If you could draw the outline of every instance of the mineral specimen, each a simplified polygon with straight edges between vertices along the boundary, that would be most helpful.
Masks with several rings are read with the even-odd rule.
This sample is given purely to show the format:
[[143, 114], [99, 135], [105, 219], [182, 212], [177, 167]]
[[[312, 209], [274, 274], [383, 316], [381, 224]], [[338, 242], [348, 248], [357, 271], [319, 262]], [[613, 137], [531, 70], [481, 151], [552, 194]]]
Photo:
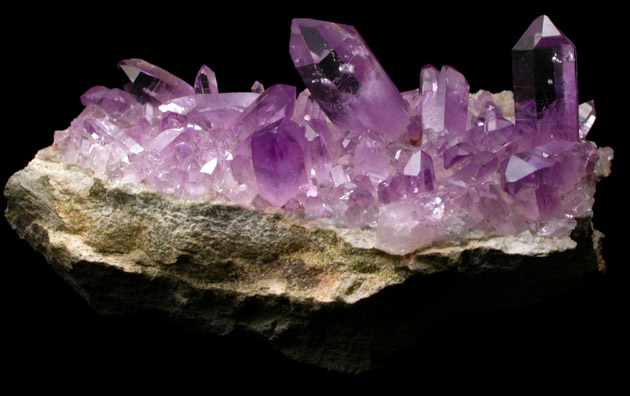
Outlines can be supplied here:
[[509, 93], [493, 94], [483, 91], [471, 96], [466, 78], [448, 65], [439, 70], [429, 65], [420, 70], [420, 88], [400, 94], [357, 31], [349, 26], [307, 19], [294, 19], [291, 29], [290, 54], [307, 87], [296, 100], [295, 87], [277, 85], [250, 93], [218, 93], [215, 74], [204, 64], [192, 86], [160, 68], [138, 59], [123, 60], [119, 65], [131, 81], [123, 90], [95, 87], [81, 97], [86, 108], [67, 130], [55, 133], [55, 145], [65, 153], [65, 162], [90, 168], [117, 183], [144, 183], [153, 189], [182, 198], [219, 197], [251, 209], [280, 208], [313, 219], [322, 219], [338, 226], [375, 231], [377, 248], [393, 254], [406, 254], [428, 246], [482, 234], [517, 234], [525, 232], [552, 237], [569, 235], [578, 218], [591, 215], [595, 182], [612, 157], [611, 149], [600, 149], [584, 138], [595, 118], [592, 105], [583, 104], [583, 121], [578, 125], [575, 46], [544, 15], [534, 21], [512, 50], [516, 123], [507, 100]]
[[455, 313], [527, 304], [570, 286], [603, 267], [599, 247], [600, 234], [590, 226], [596, 181], [609, 173], [613, 152], [585, 139], [596, 117], [593, 101], [577, 106], [574, 45], [544, 16], [536, 20], [513, 49], [515, 105], [511, 93], [470, 92], [466, 78], [454, 68], [426, 66], [419, 70], [419, 89], [399, 92], [356, 30], [350, 26], [305, 19], [293, 20], [289, 52], [307, 88], [298, 95], [294, 86], [253, 84], [251, 92], [219, 93], [215, 73], [204, 64], [192, 84], [138, 58], [119, 63], [129, 81], [122, 90], [96, 86], [80, 97], [85, 108], [66, 130], [56, 132], [53, 147], [42, 150], [32, 162], [7, 182], [7, 219], [95, 309], [105, 314], [147, 310], [161, 313], [192, 329], [222, 334], [241, 329], [264, 337], [289, 356], [338, 370], [359, 371], [372, 367], [375, 356], [385, 356], [417, 341], [425, 327]]

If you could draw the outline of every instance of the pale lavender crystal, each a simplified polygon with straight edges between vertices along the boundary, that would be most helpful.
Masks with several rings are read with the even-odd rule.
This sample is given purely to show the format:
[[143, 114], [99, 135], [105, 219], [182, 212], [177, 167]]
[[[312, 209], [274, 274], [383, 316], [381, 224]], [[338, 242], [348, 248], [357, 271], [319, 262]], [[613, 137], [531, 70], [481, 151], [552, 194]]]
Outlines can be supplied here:
[[251, 92], [260, 94], [264, 92], [265, 89], [264, 88], [263, 84], [258, 81], [255, 81], [251, 88]]
[[489, 101], [484, 103], [472, 123], [472, 127], [481, 127], [486, 134], [493, 131], [510, 126], [512, 123], [504, 119], [501, 109], [493, 101]]
[[413, 252], [417, 249], [429, 246], [442, 234], [441, 219], [445, 211], [447, 198], [446, 194], [427, 193], [401, 201], [391, 203], [380, 207], [378, 218], [377, 239], [376, 247], [392, 254], [402, 255]]
[[195, 79], [194, 86], [195, 92], [198, 94], [218, 94], [219, 92], [215, 73], [206, 65], [202, 65]]
[[[331, 159], [327, 148], [323, 139], [318, 134], [311, 135], [307, 133], [306, 136], [306, 141], [304, 149], [305, 153], [305, 164], [308, 177], [317, 184], [325, 184], [329, 183], [330, 171], [334, 164]], [[307, 125], [306, 129], [312, 131]]]
[[452, 177], [455, 180], [461, 180], [469, 184], [473, 184], [487, 181], [490, 176], [496, 173], [499, 164], [497, 156], [490, 152], [486, 151], [477, 152], [469, 156], [455, 166], [455, 170]]
[[562, 215], [563, 212], [574, 216], [580, 215], [581, 209], [576, 205], [571, 203], [577, 187], [581, 185], [588, 186], [591, 182], [587, 176], [593, 173], [597, 160], [597, 154], [589, 143], [582, 142], [553, 141], [514, 155], [502, 166], [504, 170], [501, 179], [504, 190], [524, 203], [531, 202], [535, 205], [537, 212], [529, 213], [529, 217], [547, 220]]
[[334, 185], [335, 186], [339, 186], [351, 181], [346, 171], [342, 165], [337, 165], [330, 170], [330, 174], [332, 178]]
[[277, 84], [264, 91], [239, 117], [239, 121], [242, 125], [242, 129], [238, 137], [239, 140], [244, 140], [260, 127], [271, 124], [283, 118], [289, 118], [293, 115], [296, 97], [296, 89], [292, 86]]
[[435, 132], [441, 132], [444, 128], [445, 90], [438, 90], [439, 84], [439, 71], [431, 65], [426, 65], [421, 71], [420, 76], [421, 98], [422, 129], [427, 130], [429, 129]]
[[433, 191], [435, 188], [435, 176], [432, 159], [427, 153], [421, 150], [419, 150], [411, 155], [404, 168], [403, 173], [397, 173], [378, 185], [378, 196], [380, 201], [385, 204], [413, 197], [420, 193]]
[[592, 215], [596, 179], [609, 173], [614, 151], [584, 140], [596, 117], [592, 100], [579, 106], [579, 124], [575, 79], [575, 49], [544, 15], [534, 23], [513, 50], [517, 124], [512, 123], [503, 97], [484, 91], [471, 95], [465, 77], [447, 65], [439, 71], [429, 64], [420, 71], [420, 87], [399, 93], [354, 27], [306, 19], [293, 20], [290, 54], [307, 87], [296, 97], [296, 87], [275, 84], [266, 90], [257, 81], [250, 92], [218, 93], [215, 74], [203, 65], [192, 86], [160, 68], [136, 58], [119, 63], [131, 81], [124, 90], [95, 86], [80, 97], [85, 108], [66, 130], [55, 132], [54, 143], [67, 163], [80, 165], [113, 182], [141, 183], [157, 191], [184, 199], [222, 199], [252, 210], [265, 210], [272, 206], [311, 219], [323, 219], [340, 227], [370, 230], [376, 248], [400, 256], [439, 243], [482, 235], [531, 233], [543, 237], [568, 237], [580, 218]]
[[118, 66], [123, 70], [131, 82], [129, 90], [139, 101], [144, 102], [152, 99], [158, 102], [162, 102], [179, 97], [196, 94], [194, 88], [179, 78], [168, 72], [141, 59], [128, 59], [120, 62]]
[[477, 150], [473, 146], [469, 144], [464, 142], [455, 145], [444, 151], [444, 168], [448, 169], [458, 162], [473, 154]]
[[354, 152], [354, 171], [355, 175], [362, 175], [367, 176], [375, 182], [378, 183], [386, 179], [391, 174], [391, 160], [387, 152], [385, 144], [376, 133], [368, 132], [360, 136]]
[[436, 133], [446, 131], [451, 134], [463, 133], [466, 129], [469, 94], [469, 86], [462, 74], [450, 66], [444, 66], [439, 73], [432, 65], [427, 65], [421, 70], [420, 81], [422, 92], [422, 104], [421, 108], [423, 129], [430, 129]]
[[281, 207], [296, 195], [305, 178], [304, 155], [300, 144], [294, 137], [303, 134], [303, 128], [289, 120], [280, 120], [255, 132], [251, 140], [252, 158], [255, 175], [260, 195], [276, 207]]
[[81, 103], [85, 106], [93, 105], [97, 106], [105, 112], [111, 118], [113, 122], [119, 122], [131, 124], [137, 122], [141, 116], [141, 107], [131, 95], [118, 89], [108, 89], [101, 86], [97, 86], [90, 89], [81, 96]]
[[528, 184], [537, 185], [542, 182], [541, 178], [542, 174], [539, 171], [550, 168], [557, 164], [559, 157], [573, 147], [572, 143], [561, 141], [551, 142], [511, 156], [507, 162], [503, 176], [505, 180], [505, 190], [512, 195], [517, 195], [523, 186]]
[[331, 120], [348, 129], [359, 131], [370, 129], [381, 134], [386, 140], [390, 140], [406, 132], [409, 119], [404, 102], [400, 93], [354, 27], [340, 24], [309, 19], [294, 19], [291, 28], [290, 53], [296, 68], [311, 93]]
[[595, 121], [596, 117], [596, 113], [594, 103], [594, 101], [589, 101], [580, 105], [578, 110], [579, 118], [579, 135], [580, 139], [585, 139], [588, 133], [592, 127]]
[[463, 133], [466, 129], [467, 110], [469, 93], [469, 86], [464, 76], [452, 67], [448, 66], [444, 66], [440, 72], [439, 87], [444, 87], [445, 91], [444, 127], [451, 134]]
[[185, 115], [191, 112], [201, 113], [205, 113], [214, 111], [230, 109], [239, 111], [239, 113], [252, 104], [260, 95], [253, 93], [244, 92], [242, 93], [201, 94], [182, 97], [170, 100], [160, 105], [159, 108], [162, 112], [170, 112]]
[[512, 49], [513, 84], [516, 118], [517, 124], [535, 135], [534, 144], [541, 144], [554, 139], [573, 141], [578, 140], [578, 96], [575, 46], [567, 37], [559, 31], [545, 14], [534, 21]]

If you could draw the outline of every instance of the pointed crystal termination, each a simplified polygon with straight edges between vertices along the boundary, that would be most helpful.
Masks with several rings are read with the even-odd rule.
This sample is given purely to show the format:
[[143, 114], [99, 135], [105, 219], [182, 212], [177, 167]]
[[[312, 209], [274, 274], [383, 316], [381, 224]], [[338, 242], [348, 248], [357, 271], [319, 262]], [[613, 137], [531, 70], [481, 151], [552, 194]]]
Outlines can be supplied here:
[[437, 133], [445, 130], [453, 134], [463, 133], [466, 129], [469, 90], [469, 86], [464, 76], [451, 66], [444, 66], [440, 72], [431, 65], [427, 65], [421, 70], [420, 79], [420, 84], [422, 96], [422, 125], [424, 130], [430, 129]]
[[290, 53], [296, 67], [307, 87], [322, 109], [331, 120], [342, 127], [360, 132], [368, 129], [376, 131], [389, 141], [407, 131], [409, 117], [402, 97], [398, 90], [354, 27], [340, 24], [309, 19], [294, 19], [291, 28]]
[[195, 92], [198, 94], [218, 94], [219, 92], [215, 73], [206, 65], [202, 65], [195, 79], [194, 86]]
[[557, 139], [572, 141], [578, 140], [578, 102], [576, 56], [575, 45], [557, 29], [546, 15], [542, 15], [534, 21], [512, 49], [513, 85], [516, 119], [517, 126], [535, 131], [534, 145]]
[[251, 88], [251, 92], [260, 94], [264, 92], [265, 90], [263, 84], [258, 81], [255, 81], [252, 86]]
[[421, 69], [420, 77], [421, 108], [422, 129], [425, 130], [431, 129], [435, 132], [441, 132], [444, 128], [444, 118], [445, 90], [438, 90], [439, 84], [439, 71], [431, 65], [427, 65]]
[[429, 192], [435, 190], [435, 176], [433, 162], [429, 154], [421, 150], [419, 150], [412, 155], [405, 166], [402, 174], [398, 173], [378, 185], [378, 195], [379, 199], [382, 203], [387, 204], [416, 196], [421, 193]]
[[242, 124], [242, 129], [238, 137], [239, 140], [244, 140], [257, 130], [265, 126], [273, 123], [283, 118], [289, 118], [293, 115], [296, 99], [296, 91], [295, 87], [281, 84], [275, 84], [265, 91], [239, 116], [239, 120]]
[[585, 139], [588, 133], [592, 127], [595, 121], [596, 117], [596, 113], [594, 103], [594, 101], [590, 101], [585, 103], [580, 104], [578, 112], [579, 112], [579, 135], [580, 139]]
[[296, 139], [304, 135], [303, 127], [287, 119], [282, 119], [255, 132], [251, 141], [253, 167], [260, 195], [275, 207], [281, 207], [297, 194], [301, 183], [305, 178], [305, 167], [302, 146]]
[[121, 61], [118, 65], [128, 77], [131, 82], [126, 88], [136, 99], [142, 103], [151, 102], [156, 102], [160, 103], [180, 97], [194, 95], [196, 90], [183, 80], [164, 70], [143, 60], [134, 58]]

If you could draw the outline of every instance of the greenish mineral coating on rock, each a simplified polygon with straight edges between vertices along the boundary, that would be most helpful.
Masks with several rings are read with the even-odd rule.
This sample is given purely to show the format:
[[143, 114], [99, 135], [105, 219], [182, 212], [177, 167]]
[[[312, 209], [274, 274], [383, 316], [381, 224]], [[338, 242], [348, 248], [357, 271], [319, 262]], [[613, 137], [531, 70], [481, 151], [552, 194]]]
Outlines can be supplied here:
[[[49, 264], [98, 311], [107, 315], [148, 310], [160, 313], [188, 328], [218, 334], [240, 331], [255, 333], [292, 358], [337, 370], [359, 372], [379, 364], [373, 357], [374, 347], [394, 353], [396, 348], [417, 342], [424, 327], [449, 317], [449, 313], [515, 306], [531, 303], [571, 286], [605, 268], [598, 246], [602, 234], [592, 229], [590, 219], [582, 219], [571, 238], [545, 238], [526, 235], [463, 240], [456, 245], [433, 247], [404, 256], [391, 255], [369, 246], [371, 235], [270, 212], [254, 212], [225, 202], [177, 199], [150, 191], [140, 185], [110, 185], [86, 169], [64, 164], [54, 146], [40, 151], [34, 160], [23, 170], [12, 176], [5, 189], [8, 204], [6, 218], [19, 235], [45, 256]], [[414, 330], [390, 333], [391, 326]], [[382, 297], [378, 293], [387, 288], [393, 291]], [[405, 304], [398, 300], [403, 293]]]

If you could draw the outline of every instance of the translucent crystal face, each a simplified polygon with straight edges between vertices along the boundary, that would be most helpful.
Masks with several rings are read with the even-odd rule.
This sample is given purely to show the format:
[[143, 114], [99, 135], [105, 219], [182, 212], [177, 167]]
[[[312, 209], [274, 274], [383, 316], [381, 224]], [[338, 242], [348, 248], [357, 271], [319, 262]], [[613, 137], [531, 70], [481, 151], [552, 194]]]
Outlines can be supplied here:
[[550, 237], [568, 236], [580, 217], [591, 215], [596, 177], [606, 172], [613, 150], [599, 149], [585, 138], [596, 117], [592, 101], [577, 107], [576, 60], [574, 45], [544, 15], [534, 22], [512, 50], [516, 121], [504, 115], [513, 113], [505, 96], [482, 91], [471, 96], [466, 78], [452, 66], [419, 68], [419, 88], [400, 93], [356, 30], [350, 26], [307, 19], [295, 19], [291, 27], [290, 55], [307, 88], [297, 95], [295, 86], [254, 84], [250, 93], [219, 93], [216, 74], [204, 64], [191, 85], [160, 68], [138, 59], [123, 60], [119, 66], [130, 79], [124, 90], [93, 87], [80, 98], [86, 107], [67, 130], [55, 133], [55, 146], [64, 153], [66, 162], [87, 167], [112, 183], [142, 183], [152, 189], [184, 199], [222, 199], [252, 210], [279, 208], [298, 216], [371, 232], [376, 247], [392, 254], [406, 254], [433, 244], [479, 235], [532, 233]]

